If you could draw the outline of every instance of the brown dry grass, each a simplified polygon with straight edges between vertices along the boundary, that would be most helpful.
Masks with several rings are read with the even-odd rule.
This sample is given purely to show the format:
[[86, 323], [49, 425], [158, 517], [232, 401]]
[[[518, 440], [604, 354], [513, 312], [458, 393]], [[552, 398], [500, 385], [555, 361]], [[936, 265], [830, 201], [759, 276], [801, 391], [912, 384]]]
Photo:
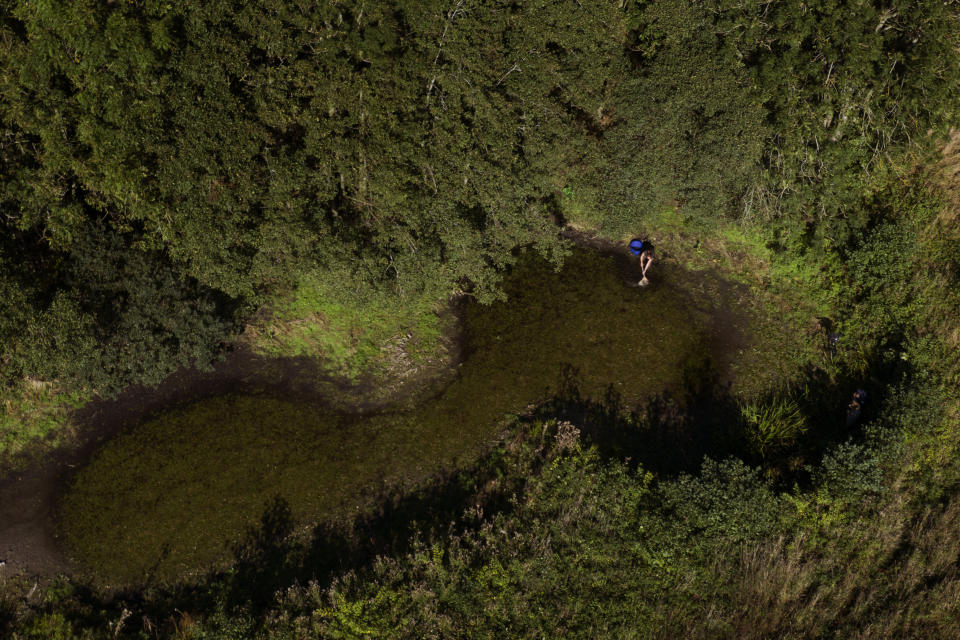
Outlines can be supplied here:
[[[925, 233], [932, 237], [945, 237], [960, 244], [960, 130], [952, 130], [950, 138], [942, 151], [942, 159], [938, 167], [938, 183], [946, 196], [946, 204]], [[941, 333], [949, 346], [956, 350], [960, 350], [960, 323], [957, 319], [960, 315], [951, 314], [950, 318], [944, 318], [945, 322], [940, 323]]]
[[951, 130], [950, 138], [944, 146], [942, 150], [942, 155], [941, 168], [943, 184], [955, 196], [954, 204], [960, 206], [960, 130]]
[[737, 557], [721, 562], [716, 570], [734, 575], [730, 607], [714, 609], [688, 627], [684, 635], [691, 638], [732, 637], [743, 639], [841, 637], [869, 640], [884, 638], [960, 638], [960, 498], [955, 497], [943, 507], [929, 508], [919, 516], [910, 516], [910, 508], [902, 494], [874, 519], [852, 522], [830, 540], [812, 540], [803, 534], [793, 539], [780, 538], [746, 548]]
[[942, 233], [953, 239], [960, 239], [960, 194], [960, 130], [952, 130], [950, 138], [942, 150], [942, 158], [936, 169], [936, 182], [946, 197], [946, 204], [928, 229], [927, 233]]

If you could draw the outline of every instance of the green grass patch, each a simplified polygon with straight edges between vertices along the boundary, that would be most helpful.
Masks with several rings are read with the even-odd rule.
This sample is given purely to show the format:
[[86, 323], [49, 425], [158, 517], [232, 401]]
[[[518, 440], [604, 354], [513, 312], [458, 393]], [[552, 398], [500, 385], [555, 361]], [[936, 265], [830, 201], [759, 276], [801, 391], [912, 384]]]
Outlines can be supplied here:
[[598, 195], [593, 188], [587, 186], [579, 187], [568, 185], [560, 189], [559, 202], [562, 213], [567, 222], [576, 228], [585, 231], [595, 231], [602, 228], [605, 217], [602, 211], [593, 206]]
[[31, 380], [25, 380], [18, 390], [7, 392], [0, 400], [0, 459], [13, 457], [41, 442], [54, 447], [65, 438], [69, 432], [71, 412], [90, 399], [91, 393], [84, 391], [64, 392], [51, 383]]
[[672, 262], [694, 272], [721, 274], [723, 278], [743, 285], [746, 290], [723, 302], [750, 317], [747, 331], [752, 341], [733, 362], [733, 376], [737, 394], [754, 398], [776, 389], [788, 388], [796, 381], [800, 372], [809, 365], [824, 366], [832, 372], [835, 360], [826, 347], [826, 331], [818, 322], [819, 317], [829, 317], [836, 306], [840, 285], [831, 285], [821, 272], [821, 265], [817, 260], [798, 257], [792, 253], [779, 251], [771, 243], [765, 229], [730, 221], [707, 225], [683, 215], [682, 207], [665, 206], [659, 212], [643, 218], [635, 235], [652, 238], [661, 260]]
[[746, 436], [753, 452], [765, 458], [795, 443], [808, 429], [805, 418], [796, 402], [788, 398], [778, 397], [767, 401], [751, 401], [741, 406], [741, 415], [746, 425]]
[[372, 288], [368, 285], [357, 282], [351, 273], [343, 271], [335, 273], [309, 273], [303, 276], [293, 292], [268, 306], [272, 312], [266, 319], [252, 324], [247, 330], [255, 350], [260, 354], [279, 357], [306, 356], [323, 358], [333, 372], [353, 378], [365, 371], [383, 366], [391, 351], [391, 346], [400, 344], [409, 358], [416, 361], [435, 355], [440, 348], [443, 331], [442, 321], [437, 312], [443, 297], [435, 291], [407, 293]]

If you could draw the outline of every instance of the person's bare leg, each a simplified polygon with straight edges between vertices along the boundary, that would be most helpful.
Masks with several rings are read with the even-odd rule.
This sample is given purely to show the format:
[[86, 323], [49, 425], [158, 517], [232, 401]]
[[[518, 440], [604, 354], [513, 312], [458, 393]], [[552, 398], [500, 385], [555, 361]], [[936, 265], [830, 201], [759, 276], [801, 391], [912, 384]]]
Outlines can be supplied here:
[[649, 255], [641, 255], [641, 260], [642, 278], [638, 284], [641, 286], [645, 286], [649, 284], [649, 282], [646, 276], [646, 273], [654, 259]]

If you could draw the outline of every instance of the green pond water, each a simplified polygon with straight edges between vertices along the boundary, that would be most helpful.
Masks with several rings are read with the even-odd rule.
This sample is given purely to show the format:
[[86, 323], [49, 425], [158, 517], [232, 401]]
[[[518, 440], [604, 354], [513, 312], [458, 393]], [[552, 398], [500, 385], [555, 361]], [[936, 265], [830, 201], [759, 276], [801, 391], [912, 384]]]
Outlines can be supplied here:
[[316, 405], [260, 395], [235, 395], [204, 398], [155, 417], [107, 443], [75, 477], [60, 503], [60, 537], [70, 555], [97, 578], [114, 585], [183, 578], [230, 562], [230, 548], [259, 517], [267, 503], [278, 494], [289, 502], [295, 519], [303, 524], [349, 517], [369, 507], [369, 497], [382, 483], [413, 487], [445, 468], [474, 459], [502, 431], [506, 414], [520, 412], [558, 388], [565, 365], [578, 370], [584, 394], [600, 395], [612, 384], [628, 403], [680, 385], [685, 366], [718, 350], [709, 306], [720, 294], [686, 272], [659, 263], [654, 284], [646, 288], [629, 287], [625, 281], [627, 259], [578, 248], [559, 274], [538, 260], [522, 260], [505, 283], [507, 301], [488, 306], [468, 303], [462, 313], [464, 358], [451, 382], [438, 394], [413, 409], [360, 416], [335, 412]]

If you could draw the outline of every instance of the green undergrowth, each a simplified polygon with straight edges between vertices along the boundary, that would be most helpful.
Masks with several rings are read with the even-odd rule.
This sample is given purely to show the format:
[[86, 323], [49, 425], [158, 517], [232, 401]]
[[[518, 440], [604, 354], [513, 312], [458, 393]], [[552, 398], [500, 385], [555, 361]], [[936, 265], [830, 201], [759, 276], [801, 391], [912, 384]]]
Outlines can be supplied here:
[[[960, 582], [954, 566], [960, 553], [956, 530], [960, 515], [956, 499], [933, 503], [919, 486], [902, 490], [913, 474], [901, 464], [911, 456], [908, 441], [942, 424], [943, 415], [930, 411], [943, 399], [929, 388], [890, 389], [884, 402], [884, 417], [867, 425], [862, 437], [834, 444], [812, 468], [804, 488], [770, 481], [761, 470], [737, 460], [705, 460], [697, 473], [663, 476], [650, 474], [643, 465], [606, 456], [588, 434], [567, 422], [526, 424], [525, 446], [513, 454], [514, 472], [525, 474], [506, 508], [484, 517], [482, 506], [465, 511], [463, 527], [426, 531], [413, 539], [411, 551], [378, 557], [370, 566], [328, 584], [312, 583], [280, 591], [259, 632], [263, 638], [360, 637], [600, 637], [689, 638], [930, 637], [953, 637]], [[229, 628], [215, 617], [196, 629], [224, 638]], [[516, 480], [508, 467], [499, 482], [508, 487]], [[232, 617], [231, 622], [257, 626], [254, 618]]]
[[797, 403], [789, 399], [779, 398], [767, 403], [751, 402], [745, 403], [741, 408], [741, 416], [746, 424], [746, 434], [753, 452], [763, 457], [775, 450], [795, 443], [808, 429], [805, 418]]
[[414, 363], [438, 356], [443, 347], [444, 321], [441, 310], [444, 306], [443, 296], [437, 291], [404, 292], [373, 288], [359, 281], [349, 271], [321, 275], [308, 273], [301, 278], [293, 291], [267, 304], [268, 314], [247, 326], [245, 333], [255, 351], [263, 355], [277, 357], [303, 356], [321, 358], [332, 372], [353, 379], [366, 372], [390, 369], [399, 352], [403, 352], [403, 358]]

